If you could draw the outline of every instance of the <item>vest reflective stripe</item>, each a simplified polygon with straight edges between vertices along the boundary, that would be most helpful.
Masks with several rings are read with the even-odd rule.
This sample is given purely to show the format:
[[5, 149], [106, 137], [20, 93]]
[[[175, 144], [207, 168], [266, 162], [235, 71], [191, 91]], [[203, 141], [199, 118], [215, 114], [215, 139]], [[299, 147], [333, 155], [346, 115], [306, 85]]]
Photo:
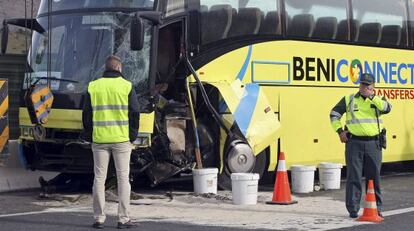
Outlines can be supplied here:
[[93, 126], [120, 126], [129, 125], [129, 121], [94, 121], [93, 124]]
[[356, 95], [352, 94], [350, 97], [350, 101], [349, 106], [350, 104], [349, 108], [351, 109], [349, 109], [352, 119], [352, 121], [356, 121], [356, 118], [354, 112], [355, 107], [354, 100], [354, 96]]
[[101, 105], [99, 106], [95, 106], [93, 107], [93, 111], [106, 110], [128, 110], [128, 105]]
[[[378, 123], [375, 111], [375, 108], [371, 108], [372, 102], [361, 97], [357, 97], [353, 94], [346, 97], [347, 108], [346, 119], [346, 125], [349, 131], [353, 134], [357, 136], [375, 136], [379, 134]], [[383, 126], [383, 121], [379, 118], [380, 130]]]
[[388, 108], [389, 106], [390, 108], [390, 104], [388, 102], [384, 101], [384, 105], [383, 106], [382, 111], [386, 111]]
[[331, 121], [332, 122], [336, 120], [340, 120], [342, 116], [341, 114], [335, 111], [331, 111], [330, 113], [330, 117]]
[[343, 116], [339, 113], [335, 111], [331, 111], [330, 115], [333, 117], [340, 118]]
[[129, 94], [132, 88], [132, 84], [121, 77], [114, 78], [101, 78], [90, 83], [88, 89], [89, 95], [90, 93], [93, 113], [93, 143], [116, 143], [129, 141], [129, 129], [128, 106], [128, 100]]
[[[362, 124], [367, 123], [365, 124], [375, 123], [373, 124], [377, 125], [377, 119], [357, 119], [353, 120], [349, 120], [349, 122], [347, 119], [346, 124]], [[379, 121], [380, 125], [382, 122], [381, 118]]]

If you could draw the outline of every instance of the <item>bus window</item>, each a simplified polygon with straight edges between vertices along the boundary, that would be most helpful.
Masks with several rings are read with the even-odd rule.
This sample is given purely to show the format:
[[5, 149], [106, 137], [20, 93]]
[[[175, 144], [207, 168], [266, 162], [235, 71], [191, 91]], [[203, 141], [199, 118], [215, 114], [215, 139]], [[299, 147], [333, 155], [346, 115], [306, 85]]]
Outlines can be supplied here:
[[[410, 46], [412, 45], [408, 44], [409, 39], [407, 38], [409, 37], [408, 30], [409, 21], [405, 21], [404, 23], [403, 21], [403, 25], [401, 31], [401, 37], [399, 45], [401, 47], [406, 47], [410, 45]], [[412, 21], [410, 21], [411, 23], [411, 27], [413, 26]], [[412, 32], [412, 29], [411, 30]]]
[[[300, 37], [311, 38], [326, 40], [331, 40], [336, 39], [337, 35], [346, 35], [340, 40], [346, 40], [348, 36], [347, 14], [347, 0], [309, 0], [305, 1], [301, 0], [285, 0], [286, 15], [291, 19], [289, 23], [286, 24], [287, 28], [287, 37]], [[342, 23], [343, 27], [340, 27], [340, 23]]]
[[226, 38], [232, 21], [233, 13], [233, 9], [231, 5], [227, 4], [221, 4], [217, 5], [208, 6], [210, 10], [201, 12], [201, 34], [202, 44], [206, 44], [220, 40]]
[[348, 40], [349, 28], [349, 24], [347, 19], [343, 19], [345, 20], [341, 20], [338, 24], [336, 33], [335, 40], [340, 41], [346, 41]]
[[259, 34], [280, 34], [281, 32], [281, 24], [279, 19], [280, 17], [278, 13], [278, 11], [270, 11], [266, 13], [265, 17], [264, 17], [260, 27]]
[[206, 44], [223, 39], [243, 36], [263, 34], [280, 34], [280, 23], [276, 0], [200, 0], [201, 35], [202, 44]]
[[[412, 33], [408, 36], [411, 37], [411, 41], [413, 41], [414, 39], [414, 1], [410, 0], [409, 3], [409, 11], [410, 19], [404, 23], [402, 32], [406, 32], [403, 30], [409, 27], [407, 26], [410, 26], [411, 32]], [[408, 37], [407, 34], [409, 33], [405, 34], [403, 33], [402, 36], [401, 44], [399, 45], [403, 46], [407, 46]], [[410, 46], [414, 46], [411, 42]]]
[[264, 17], [263, 12], [258, 8], [254, 7], [250, 7], [248, 8], [241, 8], [237, 9], [237, 11], [234, 15], [229, 32], [228, 37], [235, 37], [245, 35], [249, 35], [258, 34], [260, 28], [261, 22]]
[[310, 37], [312, 34], [314, 27], [314, 18], [312, 14], [298, 14], [294, 16], [293, 17], [288, 26], [287, 33], [288, 36], [297, 37]]
[[399, 44], [401, 41], [401, 33], [402, 27], [398, 25], [385, 25], [382, 27], [381, 34], [380, 44], [387, 45], [399, 45]]
[[248, 0], [246, 1], [239, 1], [239, 5], [235, 16], [230, 29], [229, 33], [229, 37], [235, 37], [244, 35], [259, 34], [268, 34], [273, 35], [281, 33], [280, 22], [279, 18], [280, 18], [277, 8], [277, 1], [273, 0]]
[[405, 0], [392, 0], [394, 1], [384, 0], [367, 1], [365, 0], [353, 0], [353, 15], [354, 19], [360, 22], [359, 28], [357, 28], [357, 33], [353, 41], [364, 44], [376, 44], [393, 45], [395, 46], [400, 45], [401, 38], [404, 31], [402, 31], [403, 25], [406, 20]]
[[312, 34], [313, 38], [330, 40], [334, 38], [337, 32], [337, 18], [335, 17], [321, 17], [316, 20], [316, 21], [314, 30]]

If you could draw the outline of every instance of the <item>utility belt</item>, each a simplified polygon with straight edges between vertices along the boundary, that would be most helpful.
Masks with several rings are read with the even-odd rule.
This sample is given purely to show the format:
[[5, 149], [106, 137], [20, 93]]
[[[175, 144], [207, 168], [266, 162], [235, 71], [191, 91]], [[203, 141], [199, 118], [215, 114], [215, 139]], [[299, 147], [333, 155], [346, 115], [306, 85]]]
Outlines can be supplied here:
[[355, 140], [368, 141], [378, 140], [378, 138], [379, 140], [378, 135], [374, 136], [357, 136], [350, 133], [348, 133], [349, 135], [349, 137], [347, 138]]

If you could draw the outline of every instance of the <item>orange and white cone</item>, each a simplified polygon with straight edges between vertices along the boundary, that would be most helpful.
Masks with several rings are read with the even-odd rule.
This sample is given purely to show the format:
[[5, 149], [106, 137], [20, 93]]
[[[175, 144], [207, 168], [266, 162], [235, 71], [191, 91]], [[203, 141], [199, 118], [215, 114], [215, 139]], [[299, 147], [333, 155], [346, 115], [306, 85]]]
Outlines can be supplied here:
[[374, 185], [373, 180], [369, 180], [367, 193], [365, 199], [365, 204], [364, 208], [363, 215], [356, 220], [361, 221], [376, 222], [380, 222], [384, 220], [385, 219], [378, 215], [378, 212], [376, 203], [376, 199], [374, 189]]
[[265, 203], [269, 204], [273, 204], [286, 205], [293, 204], [297, 203], [297, 201], [293, 201], [291, 197], [291, 194], [289, 182], [286, 167], [285, 155], [282, 151], [279, 156], [279, 158], [274, 189], [272, 201], [268, 202]]

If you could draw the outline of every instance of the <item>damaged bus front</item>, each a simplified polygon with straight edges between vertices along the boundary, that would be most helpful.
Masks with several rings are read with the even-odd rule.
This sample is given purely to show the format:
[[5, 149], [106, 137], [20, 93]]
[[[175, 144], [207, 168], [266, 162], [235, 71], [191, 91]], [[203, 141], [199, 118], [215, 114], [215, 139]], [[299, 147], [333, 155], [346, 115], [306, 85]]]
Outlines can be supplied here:
[[[139, 136], [135, 142], [131, 160], [131, 173], [135, 176], [146, 174], [154, 185], [181, 172], [190, 172], [197, 160], [195, 153], [201, 153], [199, 163], [206, 167], [220, 167], [219, 183], [224, 187], [229, 187], [230, 173], [235, 172], [256, 172], [262, 174], [268, 169], [274, 170], [276, 157], [278, 120], [260, 86], [253, 83], [245, 83], [230, 76], [206, 76], [196, 70], [208, 65], [216, 56], [212, 55], [219, 47], [204, 52], [199, 49], [201, 30], [198, 23], [202, 15], [200, 3], [196, 1], [184, 0], [169, 1], [165, 0], [155, 1], [136, 0], [130, 1], [81, 1], [61, 0], [57, 1], [42, 1], [37, 18], [33, 19], [11, 19], [5, 21], [4, 26], [14, 25], [33, 29], [32, 43], [28, 55], [28, 70], [25, 76], [19, 117], [21, 133], [20, 140], [20, 153], [29, 168], [33, 169], [71, 173], [93, 173], [93, 160], [90, 144], [83, 141], [81, 116], [83, 98], [89, 82], [100, 77], [104, 70], [104, 62], [107, 56], [115, 54], [123, 60], [125, 77], [132, 82], [139, 98], [141, 113]], [[41, 86], [48, 89], [40, 91]]]

